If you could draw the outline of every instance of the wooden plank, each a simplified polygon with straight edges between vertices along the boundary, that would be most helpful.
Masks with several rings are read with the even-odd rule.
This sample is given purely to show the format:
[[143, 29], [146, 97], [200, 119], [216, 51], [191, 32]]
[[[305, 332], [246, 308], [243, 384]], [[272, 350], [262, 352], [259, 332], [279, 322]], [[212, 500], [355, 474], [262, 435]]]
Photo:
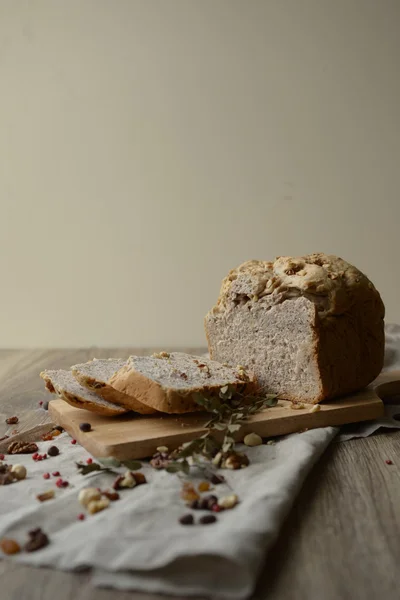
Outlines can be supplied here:
[[[201, 435], [205, 430], [203, 426], [210, 416], [204, 413], [195, 413], [183, 416], [173, 415], [163, 415], [106, 417], [73, 407], [62, 400], [58, 399], [51, 401], [49, 408], [52, 419], [63, 427], [83, 446], [93, 455], [98, 457], [113, 456], [120, 459], [135, 458], [144, 458], [152, 455], [158, 446], [165, 445], [172, 449]], [[302, 409], [292, 409], [290, 402], [280, 401], [278, 405], [253, 416], [243, 426], [236, 437], [237, 441], [242, 441], [247, 433], [254, 432], [263, 437], [273, 437], [313, 428], [328, 426], [334, 426], [378, 418], [383, 415], [383, 404], [372, 387], [350, 396], [322, 404], [319, 411], [311, 412], [312, 405], [307, 405]], [[87, 433], [81, 432], [78, 425], [83, 422], [91, 422], [93, 431]]]

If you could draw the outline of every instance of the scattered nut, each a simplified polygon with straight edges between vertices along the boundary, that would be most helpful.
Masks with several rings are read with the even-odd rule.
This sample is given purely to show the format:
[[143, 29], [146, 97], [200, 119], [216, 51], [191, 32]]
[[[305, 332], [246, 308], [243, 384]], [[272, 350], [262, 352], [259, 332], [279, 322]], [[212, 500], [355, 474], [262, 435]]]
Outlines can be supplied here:
[[13, 416], [6, 419], [6, 423], [9, 424], [17, 424], [19, 422], [19, 418], [17, 416]]
[[217, 518], [213, 515], [205, 515], [201, 517], [199, 521], [200, 524], [209, 524], [213, 523], [217, 521]]
[[109, 499], [111, 502], [116, 501], [120, 499], [120, 494], [119, 496], [118, 492], [114, 492], [106, 490], [102, 492], [102, 495]]
[[136, 480], [133, 475], [131, 471], [127, 471], [123, 477], [123, 479], [120, 483], [121, 488], [132, 488], [136, 486], [137, 485]]
[[158, 446], [160, 447], [156, 447], [158, 448], [156, 449], [158, 453], [168, 453], [169, 451], [168, 447], [164, 446]]
[[110, 500], [106, 497], [102, 496], [101, 499], [97, 500], [93, 500], [87, 505], [87, 509], [90, 514], [94, 514], [103, 510], [109, 506], [110, 504]]
[[294, 403], [292, 402], [290, 406], [291, 409], [296, 410], [304, 409], [305, 407], [305, 405], [301, 403], [299, 404]]
[[238, 498], [236, 494], [232, 494], [227, 496], [223, 497], [218, 500], [218, 505], [222, 508], [226, 509], [230, 509], [234, 507], [238, 502]]
[[314, 404], [310, 410], [309, 412], [312, 413], [316, 412], [321, 410], [321, 406], [318, 404]]
[[235, 452], [229, 454], [223, 462], [221, 467], [234, 470], [247, 467], [249, 463], [248, 457], [244, 454]]
[[183, 525], [193, 525], [194, 523], [194, 519], [193, 515], [189, 513], [190, 514], [186, 514], [181, 517], [180, 516], [179, 522]]
[[101, 496], [101, 494], [98, 490], [97, 488], [91, 487], [90, 487], [82, 489], [79, 493], [78, 498], [79, 503], [84, 506], [87, 507], [90, 502], [100, 500]]
[[11, 465], [2, 464], [1, 466], [0, 464], [0, 485], [8, 485], [14, 482], [16, 479], [15, 475], [11, 472], [12, 467], [11, 466]]
[[267, 445], [275, 445], [276, 441], [275, 443], [275, 440], [268, 440], [267, 443]]
[[26, 552], [31, 552], [36, 551], [48, 545], [49, 544], [49, 540], [47, 536], [40, 528], [36, 529], [29, 532], [30, 540], [26, 543], [24, 548]]
[[38, 451], [38, 447], [36, 443], [22, 442], [16, 441], [9, 444], [8, 449], [8, 454], [29, 454], [34, 453]]
[[55, 494], [55, 490], [51, 489], [47, 491], [37, 495], [36, 498], [41, 502], [43, 502], [54, 498]]
[[137, 485], [141, 485], [147, 483], [147, 482], [146, 478], [144, 474], [140, 472], [135, 472], [131, 474], [133, 476], [135, 480]]
[[224, 477], [219, 475], [213, 474], [210, 480], [212, 484], [216, 485], [220, 484], [225, 483], [225, 479]]
[[48, 449], [47, 454], [52, 457], [59, 455], [59, 448], [56, 446], [52, 446]]
[[12, 466], [11, 471], [17, 480], [21, 480], [25, 479], [27, 474], [27, 470], [25, 466], [23, 465], [17, 464]]
[[1, 540], [0, 544], [1, 550], [2, 550], [4, 554], [11, 555], [19, 553], [21, 549], [19, 545], [16, 541], [12, 539], [7, 539], [5, 538]]
[[244, 437], [244, 444], [250, 447], [254, 447], [260, 445], [262, 445], [262, 438], [257, 434], [253, 432], [248, 434]]
[[92, 428], [90, 423], [84, 422], [85, 423], [80, 423], [79, 428], [82, 432], [90, 432]]

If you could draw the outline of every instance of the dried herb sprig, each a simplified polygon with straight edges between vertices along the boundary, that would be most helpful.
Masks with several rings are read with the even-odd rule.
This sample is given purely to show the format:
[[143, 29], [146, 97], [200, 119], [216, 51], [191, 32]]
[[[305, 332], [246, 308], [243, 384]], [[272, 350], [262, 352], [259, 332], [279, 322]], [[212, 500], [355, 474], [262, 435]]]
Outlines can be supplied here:
[[[191, 465], [188, 460], [189, 456], [192, 460], [192, 464], [198, 467], [205, 468], [204, 459], [209, 460], [219, 451], [226, 453], [233, 450], [235, 441], [232, 435], [240, 430], [241, 426], [251, 416], [262, 410], [275, 406], [277, 402], [277, 396], [268, 394], [261, 396], [252, 396], [240, 394], [229, 384], [220, 389], [219, 395], [207, 397], [199, 393], [194, 395], [195, 401], [207, 411], [212, 414], [211, 418], [204, 426], [207, 430], [205, 434], [184, 445], [179, 452], [174, 453], [175, 460], [165, 469], [169, 472], [189, 474]], [[221, 442], [213, 436], [216, 431], [224, 434]]]
[[113, 473], [119, 473], [115, 470], [119, 467], [123, 466], [129, 470], [135, 471], [140, 469], [142, 466], [141, 462], [135, 460], [131, 460], [119, 461], [117, 459], [110, 457], [106, 457], [102, 458], [99, 458], [99, 463], [93, 462], [90, 464], [76, 463], [78, 469], [81, 475], [86, 475], [98, 471], [108, 472]]

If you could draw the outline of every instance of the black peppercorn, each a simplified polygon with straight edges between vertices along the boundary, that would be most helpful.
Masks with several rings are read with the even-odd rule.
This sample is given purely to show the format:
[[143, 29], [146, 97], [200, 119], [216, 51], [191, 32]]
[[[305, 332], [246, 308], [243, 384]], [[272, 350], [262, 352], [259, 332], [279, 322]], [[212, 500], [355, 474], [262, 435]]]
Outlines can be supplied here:
[[201, 523], [199, 524], [209, 524], [213, 523], [217, 521], [217, 518], [213, 515], [204, 515], [204, 516], [200, 518], [199, 522]]
[[47, 453], [48, 455], [53, 457], [58, 455], [59, 454], [59, 450], [57, 446], [52, 446], [48, 449]]
[[90, 432], [91, 430], [91, 425], [92, 424], [84, 422], [86, 423], [80, 423], [79, 427], [81, 431], [86, 432]]
[[186, 514], [181, 517], [180, 516], [179, 522], [183, 525], [193, 525], [194, 523], [194, 518], [192, 514]]

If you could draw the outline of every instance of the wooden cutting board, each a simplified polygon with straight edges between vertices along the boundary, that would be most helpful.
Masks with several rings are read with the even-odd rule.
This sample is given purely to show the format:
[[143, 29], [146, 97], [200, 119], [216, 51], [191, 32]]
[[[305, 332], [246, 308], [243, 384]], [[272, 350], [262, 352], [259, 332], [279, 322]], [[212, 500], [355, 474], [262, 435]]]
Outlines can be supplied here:
[[[205, 432], [203, 426], [210, 417], [206, 412], [181, 416], [169, 415], [133, 416], [129, 414], [119, 417], [104, 417], [85, 410], [73, 407], [62, 400], [57, 399], [50, 402], [49, 409], [53, 422], [60, 425], [89, 452], [96, 457], [112, 456], [119, 459], [144, 458], [153, 455], [158, 446], [166, 446], [170, 449], [174, 449], [183, 443], [191, 440]], [[384, 414], [384, 406], [382, 400], [387, 396], [400, 393], [400, 371], [383, 374], [365, 390], [320, 405], [320, 411], [311, 412], [312, 405], [305, 405], [304, 409], [293, 410], [289, 401], [279, 401], [278, 405], [255, 415], [243, 426], [236, 437], [236, 441], [242, 441], [247, 433], [254, 432], [263, 437], [273, 437], [309, 429], [327, 426], [335, 426], [351, 423], [376, 419]], [[93, 430], [88, 433], [81, 432], [78, 425], [83, 422], [90, 422]]]

